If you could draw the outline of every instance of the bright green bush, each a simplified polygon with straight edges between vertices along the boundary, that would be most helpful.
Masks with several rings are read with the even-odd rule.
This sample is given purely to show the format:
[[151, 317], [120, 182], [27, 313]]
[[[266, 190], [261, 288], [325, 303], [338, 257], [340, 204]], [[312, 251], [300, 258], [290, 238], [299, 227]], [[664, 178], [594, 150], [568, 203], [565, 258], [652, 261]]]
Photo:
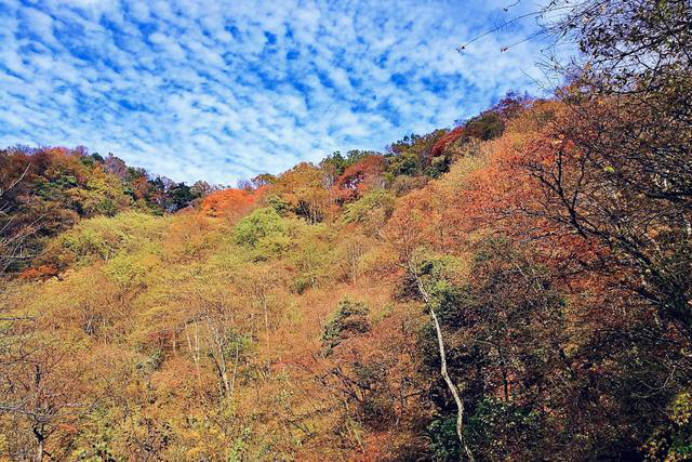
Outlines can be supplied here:
[[251, 214], [244, 218], [236, 225], [234, 235], [235, 242], [239, 245], [246, 246], [252, 248], [257, 248], [261, 241], [267, 239], [274, 240], [286, 234], [288, 229], [286, 222], [276, 210], [275, 208], [269, 207], [255, 210]]

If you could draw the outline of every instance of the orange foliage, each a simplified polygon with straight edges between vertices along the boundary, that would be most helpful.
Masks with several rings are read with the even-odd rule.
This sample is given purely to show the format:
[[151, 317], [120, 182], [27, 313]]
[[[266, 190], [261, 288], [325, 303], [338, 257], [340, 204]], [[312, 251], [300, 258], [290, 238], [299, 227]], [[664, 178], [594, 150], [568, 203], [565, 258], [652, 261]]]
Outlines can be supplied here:
[[225, 215], [240, 215], [248, 211], [254, 205], [256, 201], [261, 195], [262, 190], [250, 191], [239, 189], [224, 189], [226, 190], [216, 191], [205, 198], [201, 206], [202, 211], [209, 216], [214, 217], [219, 217]]
[[[603, 257], [607, 250], [579, 235], [569, 224], [567, 216], [562, 224], [544, 215], [544, 210], [559, 208], [545, 191], [532, 173], [538, 164], [547, 166], [553, 164], [558, 153], [567, 151], [571, 148], [551, 135], [550, 128], [538, 122], [546, 113], [559, 114], [561, 108], [552, 103], [537, 106], [511, 125], [503, 137], [484, 145], [491, 154], [484, 166], [467, 174], [463, 180], [463, 185], [456, 185], [450, 190], [435, 182], [402, 198], [385, 230], [385, 234], [405, 262], [420, 247], [442, 252], [462, 252], [475, 242], [474, 235], [478, 233], [490, 233], [512, 238], [520, 242], [531, 241], [537, 257], [542, 263], [570, 274], [578, 271], [577, 266], [592, 263]], [[572, 280], [574, 284], [591, 284], [591, 282]]]
[[149, 192], [149, 185], [146, 176], [141, 176], [132, 181], [132, 186], [134, 193], [134, 195], [137, 200], [142, 200], [146, 198]]
[[[569, 223], [569, 216], [560, 221], [547, 217], [544, 210], [560, 208], [541, 185], [533, 173], [537, 167], [553, 165], [559, 152], [563, 154], [573, 148], [553, 136], [549, 127], [535, 122], [548, 112], [559, 113], [561, 109], [551, 102], [536, 107], [524, 116], [520, 116], [504, 136], [489, 145], [492, 154], [487, 165], [469, 175], [466, 187], [456, 193], [454, 200], [446, 199], [445, 220], [454, 220], [449, 226], [461, 235], [485, 229], [491, 229], [493, 233], [512, 238], [519, 242], [531, 241], [536, 259], [561, 274], [573, 274], [581, 272], [584, 266], [592, 264], [604, 257], [608, 250], [578, 234]], [[592, 285], [594, 281], [572, 277], [570, 284], [572, 289], [585, 285]], [[571, 167], [567, 164], [563, 164], [565, 171]]]
[[416, 250], [421, 247], [438, 250], [449, 249], [457, 244], [464, 235], [457, 232], [461, 229], [459, 221], [460, 216], [447, 213], [449, 205], [445, 203], [445, 199], [433, 185], [425, 189], [414, 191], [403, 198], [390, 220], [385, 229], [385, 234], [389, 242], [393, 244], [397, 251], [402, 262], [408, 261]]
[[356, 200], [378, 183], [381, 182], [381, 175], [384, 170], [385, 162], [384, 158], [380, 156], [368, 156], [347, 168], [341, 176], [337, 180], [338, 198], [344, 201]]
[[440, 156], [446, 148], [446, 147], [455, 142], [463, 136], [464, 136], [464, 127], [457, 127], [441, 137], [439, 139], [434, 145], [431, 150], [430, 157], [432, 158]]
[[42, 266], [28, 268], [21, 272], [20, 277], [22, 279], [38, 279], [49, 278], [58, 275], [59, 271], [55, 266], [51, 265], [40, 265]]
[[319, 168], [309, 163], [304, 162], [297, 165], [292, 169], [280, 175], [274, 190], [290, 207], [295, 212], [312, 223], [320, 222], [327, 216], [333, 215], [336, 211], [334, 207], [334, 200], [327, 187], [329, 183], [327, 175]]
[[[545, 216], [543, 210], [556, 208], [555, 199], [546, 193], [533, 173], [535, 169], [554, 164], [558, 154], [574, 149], [561, 140], [554, 138], [549, 128], [528, 134], [516, 133], [509, 133], [498, 146], [499, 150], [486, 170], [477, 173], [474, 179], [475, 187], [470, 199], [474, 209], [474, 216], [487, 222], [495, 223], [503, 228], [508, 235], [518, 237], [546, 237], [553, 241], [560, 240], [560, 246], [571, 248], [576, 245], [583, 247], [583, 240], [568, 223], [568, 218], [562, 224]], [[562, 164], [565, 170], [571, 168], [566, 164]]]

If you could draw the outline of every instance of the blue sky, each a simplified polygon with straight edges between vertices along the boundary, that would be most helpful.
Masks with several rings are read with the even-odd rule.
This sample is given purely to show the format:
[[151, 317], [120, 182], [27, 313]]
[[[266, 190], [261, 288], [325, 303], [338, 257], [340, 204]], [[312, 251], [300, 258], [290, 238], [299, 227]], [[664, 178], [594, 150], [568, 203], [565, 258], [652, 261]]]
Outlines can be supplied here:
[[205, 180], [227, 185], [263, 172], [279, 173], [304, 160], [317, 161], [336, 150], [381, 149], [411, 132], [422, 134], [476, 114], [511, 89], [538, 93], [535, 79], [543, 79], [535, 64], [540, 58], [541, 43], [524, 42], [501, 54], [500, 49], [530, 36], [536, 25], [529, 19], [476, 42], [462, 55], [455, 48], [503, 21], [536, 7], [530, 0], [517, 4], [506, 14], [502, 8], [515, 1], [297, 0], [252, 1], [238, 0], [193, 0], [159, 1], [125, 0], [0, 0], [0, 145], [85, 145], [91, 152], [113, 153], [131, 164], [179, 181]]

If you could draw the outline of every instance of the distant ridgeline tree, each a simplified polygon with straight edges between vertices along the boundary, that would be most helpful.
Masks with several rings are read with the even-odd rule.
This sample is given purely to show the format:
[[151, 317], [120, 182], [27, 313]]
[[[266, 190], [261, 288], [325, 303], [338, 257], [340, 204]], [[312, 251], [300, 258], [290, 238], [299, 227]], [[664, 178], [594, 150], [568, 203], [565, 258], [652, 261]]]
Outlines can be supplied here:
[[328, 171], [331, 169], [337, 177], [343, 174], [346, 169], [369, 156], [378, 155], [379, 153], [372, 151], [351, 150], [346, 153], [346, 157], [339, 151], [334, 152], [333, 154], [326, 157], [320, 164], [321, 167]]
[[400, 176], [413, 177], [418, 176], [436, 178], [441, 174], [448, 171], [451, 164], [454, 159], [465, 155], [472, 151], [471, 147], [479, 142], [492, 140], [501, 136], [505, 130], [506, 123], [517, 116], [520, 112], [528, 108], [533, 101], [527, 94], [521, 95], [514, 92], [508, 92], [504, 98], [494, 106], [478, 115], [462, 122], [452, 130], [436, 130], [426, 135], [421, 136], [413, 134], [406, 136], [401, 140], [389, 146], [386, 153], [387, 163], [386, 174], [389, 181], [394, 182]]
[[175, 212], [187, 206], [193, 201], [209, 192], [210, 187], [198, 184], [191, 188], [184, 183], [175, 183], [163, 177], [151, 178], [144, 169], [129, 167], [120, 159], [110, 154], [105, 159], [98, 153], [89, 154], [85, 148], [39, 148], [15, 147], [0, 150], [0, 177], [3, 183], [0, 198], [0, 227], [6, 247], [11, 247], [12, 258], [3, 265], [9, 271], [21, 270], [26, 263], [39, 253], [44, 241], [72, 226], [80, 219], [98, 216], [113, 216], [124, 210], [134, 208], [156, 214]]

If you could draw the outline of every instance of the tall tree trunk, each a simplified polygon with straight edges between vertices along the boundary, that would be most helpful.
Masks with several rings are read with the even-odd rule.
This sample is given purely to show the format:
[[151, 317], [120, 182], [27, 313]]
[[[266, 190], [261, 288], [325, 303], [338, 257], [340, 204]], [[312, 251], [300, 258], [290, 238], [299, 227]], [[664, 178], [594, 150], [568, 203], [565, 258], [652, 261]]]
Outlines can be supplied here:
[[457, 407], [456, 433], [460, 442], [470, 461], [474, 462], [475, 460], [473, 455], [465, 441], [463, 434], [463, 422], [465, 407], [457, 388], [449, 376], [447, 368], [446, 353], [441, 328], [436, 314], [434, 310], [430, 309], [431, 316], [435, 327], [438, 342], [441, 361], [441, 374], [451, 393], [452, 394]]
[[33, 432], [37, 442], [36, 462], [43, 462], [44, 456], [44, 444], [45, 438], [42, 432], [38, 427], [34, 427]]
[[409, 269], [416, 281], [418, 290], [426, 304], [430, 307], [429, 311], [434, 324], [437, 338], [441, 363], [440, 373], [454, 399], [457, 408], [456, 431], [459, 441], [466, 455], [471, 462], [476, 462], [472, 452], [467, 444], [463, 434], [464, 418], [465, 407], [464, 402], [456, 386], [449, 375], [447, 365], [446, 351], [444, 343], [442, 330], [436, 312], [430, 305], [430, 297], [424, 287], [422, 282], [411, 264]]

